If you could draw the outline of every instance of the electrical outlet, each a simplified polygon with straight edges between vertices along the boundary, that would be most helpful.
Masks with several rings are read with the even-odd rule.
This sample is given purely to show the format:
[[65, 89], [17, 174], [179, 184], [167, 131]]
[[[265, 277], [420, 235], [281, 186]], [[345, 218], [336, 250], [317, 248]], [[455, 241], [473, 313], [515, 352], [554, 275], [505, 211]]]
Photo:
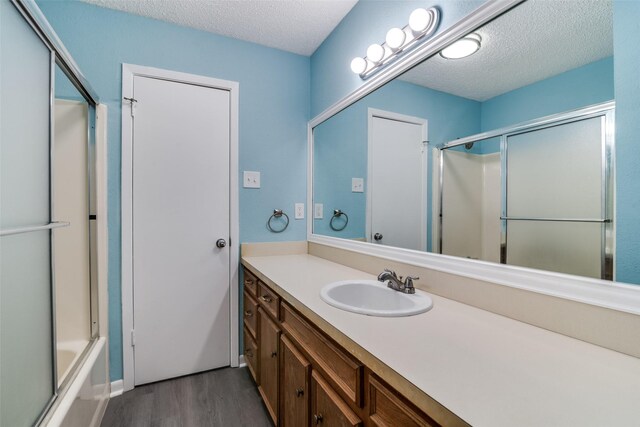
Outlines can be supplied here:
[[352, 192], [356, 192], [360, 193], [364, 192], [364, 179], [362, 178], [352, 178]]
[[296, 203], [295, 206], [295, 219], [304, 219], [304, 203]]
[[243, 176], [243, 187], [246, 188], [260, 188], [260, 172], [254, 171], [244, 171]]
[[319, 203], [316, 203], [314, 206], [314, 219], [323, 219], [323, 204]]

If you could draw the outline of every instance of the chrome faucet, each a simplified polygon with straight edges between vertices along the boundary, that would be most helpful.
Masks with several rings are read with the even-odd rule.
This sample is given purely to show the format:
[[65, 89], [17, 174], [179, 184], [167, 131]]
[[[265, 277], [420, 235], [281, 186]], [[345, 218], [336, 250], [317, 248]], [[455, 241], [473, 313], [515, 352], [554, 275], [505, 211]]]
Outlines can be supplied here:
[[388, 269], [384, 269], [384, 271], [378, 275], [378, 280], [382, 282], [388, 281], [387, 284], [388, 287], [397, 291], [409, 294], [415, 294], [415, 289], [413, 284], [413, 280], [418, 280], [420, 277], [407, 276], [403, 283], [402, 276], [398, 277], [394, 271]]

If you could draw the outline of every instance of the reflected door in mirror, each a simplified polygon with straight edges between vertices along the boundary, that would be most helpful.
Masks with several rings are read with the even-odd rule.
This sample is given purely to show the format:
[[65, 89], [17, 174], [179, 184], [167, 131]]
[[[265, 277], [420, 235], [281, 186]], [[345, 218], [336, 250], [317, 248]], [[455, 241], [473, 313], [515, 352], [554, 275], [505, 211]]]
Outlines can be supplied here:
[[369, 116], [369, 201], [370, 199], [368, 241], [386, 245], [426, 251], [426, 161], [423, 143], [426, 139], [426, 120], [390, 113], [377, 111]]

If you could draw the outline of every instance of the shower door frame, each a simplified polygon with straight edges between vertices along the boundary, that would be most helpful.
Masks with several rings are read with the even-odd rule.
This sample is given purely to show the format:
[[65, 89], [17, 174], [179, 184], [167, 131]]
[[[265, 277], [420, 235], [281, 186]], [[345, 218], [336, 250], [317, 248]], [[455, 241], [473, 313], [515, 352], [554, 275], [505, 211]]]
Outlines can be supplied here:
[[[615, 266], [614, 251], [615, 237], [614, 206], [614, 145], [615, 101], [610, 101], [555, 114], [486, 132], [447, 142], [439, 147], [439, 151], [491, 138], [500, 137], [501, 185], [501, 210], [500, 263], [507, 265], [507, 220], [525, 220], [579, 222], [602, 223], [601, 240], [601, 279], [611, 281], [615, 280]], [[596, 219], [588, 218], [572, 219], [564, 218], [560, 219], [542, 218], [507, 218], [507, 173], [508, 169], [507, 158], [508, 147], [507, 138], [511, 136], [598, 117], [602, 117], [604, 121], [601, 143], [601, 218]], [[439, 253], [442, 254], [443, 241], [442, 236], [442, 228], [443, 216], [442, 206], [444, 178], [443, 169], [443, 155], [440, 151], [439, 172]]]
[[[35, 425], [39, 425], [49, 418], [54, 407], [58, 405], [60, 396], [65, 395], [80, 366], [100, 337], [98, 289], [98, 283], [93, 283], [94, 274], [90, 272], [89, 276], [90, 304], [90, 339], [62, 384], [58, 384], [57, 359], [56, 305], [56, 293], [54, 263], [54, 229], [71, 226], [68, 222], [52, 222], [53, 210], [53, 180], [55, 92], [55, 73], [57, 65], [93, 109], [96, 115], [99, 102], [99, 98], [37, 5], [34, 0], [9, 0], [12, 4], [49, 51], [50, 58], [49, 77], [49, 123], [48, 127], [49, 161], [49, 224], [17, 228], [2, 231], [0, 235], [7, 235], [49, 230], [50, 266], [51, 324], [52, 352], [51, 356], [52, 368], [52, 395], [37, 419]], [[87, 128], [88, 145], [92, 141], [96, 141], [95, 119], [93, 131], [89, 122]], [[89, 145], [87, 163], [87, 180], [90, 180], [91, 166], [91, 149]], [[91, 225], [88, 225], [90, 258], [92, 250]], [[88, 201], [98, 194], [91, 194], [91, 181], [89, 187]], [[98, 259], [94, 262], [90, 259], [90, 271], [93, 265], [97, 265]], [[86, 213], [90, 214], [90, 204]], [[96, 164], [99, 159], [95, 157]]]

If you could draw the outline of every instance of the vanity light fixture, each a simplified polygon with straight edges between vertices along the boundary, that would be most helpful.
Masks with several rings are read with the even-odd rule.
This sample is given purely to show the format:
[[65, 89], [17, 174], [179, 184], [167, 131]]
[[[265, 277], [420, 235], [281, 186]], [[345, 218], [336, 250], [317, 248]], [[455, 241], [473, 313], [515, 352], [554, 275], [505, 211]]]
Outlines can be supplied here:
[[385, 50], [381, 45], [377, 44], [372, 44], [368, 47], [367, 52], [367, 59], [376, 64], [380, 63], [384, 57], [385, 55]]
[[476, 33], [472, 33], [458, 40], [449, 46], [443, 49], [440, 53], [441, 56], [446, 59], [458, 59], [470, 56], [480, 49], [482, 39], [480, 35]]
[[428, 9], [420, 8], [413, 11], [410, 16], [408, 25], [402, 28], [392, 28], [387, 32], [385, 42], [381, 44], [373, 44], [368, 47], [365, 57], [356, 57], [351, 62], [351, 70], [362, 78], [366, 78], [374, 72], [395, 59], [404, 52], [414, 47], [425, 40], [435, 32], [439, 22], [440, 14], [437, 8], [433, 7]]

